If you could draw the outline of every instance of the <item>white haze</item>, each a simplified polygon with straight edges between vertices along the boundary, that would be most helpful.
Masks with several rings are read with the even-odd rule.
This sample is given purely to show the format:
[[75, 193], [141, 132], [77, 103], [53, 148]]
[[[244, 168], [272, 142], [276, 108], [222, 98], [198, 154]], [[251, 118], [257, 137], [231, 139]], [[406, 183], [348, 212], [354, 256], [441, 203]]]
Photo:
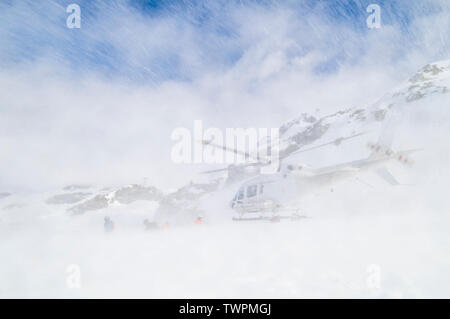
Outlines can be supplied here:
[[[176, 18], [145, 19], [125, 6], [100, 6], [98, 17], [87, 29], [71, 30], [64, 28], [64, 7], [47, 4], [24, 5], [14, 2], [14, 7], [2, 9], [2, 21], [13, 21], [12, 26], [5, 26], [3, 45], [11, 56], [2, 57], [7, 60], [24, 53], [21, 46], [16, 47], [11, 37], [17, 41], [23, 29], [49, 34], [59, 46], [67, 45], [70, 55], [60, 57], [61, 48], [54, 49], [30, 44], [40, 54], [31, 62], [5, 64], [0, 76], [2, 116], [0, 120], [3, 152], [1, 160], [2, 187], [29, 188], [62, 185], [79, 181], [105, 183], [139, 180], [145, 177], [155, 180], [154, 184], [164, 188], [178, 186], [185, 182], [189, 168], [172, 164], [169, 156], [173, 142], [169, 139], [173, 129], [180, 126], [191, 128], [195, 119], [202, 119], [206, 127], [276, 127], [303, 112], [325, 115], [344, 108], [371, 103], [425, 64], [445, 57], [439, 50], [442, 40], [429, 35], [435, 28], [434, 22], [440, 17], [442, 29], [448, 30], [448, 19], [443, 19], [444, 12], [417, 21], [418, 30], [414, 37], [422, 46], [416, 50], [402, 51], [403, 47], [410, 44], [411, 39], [403, 39], [401, 31], [390, 25], [362, 36], [349, 27], [332, 24], [318, 14], [311, 13], [304, 18], [285, 8], [231, 7], [228, 17], [237, 28], [238, 38], [228, 47], [246, 50], [243, 55], [234, 65], [218, 67], [210, 57], [201, 62], [206, 49], [201, 38], [204, 31], [208, 40], [213, 41], [203, 29], [195, 30], [185, 24], [177, 25]], [[117, 77], [92, 71], [85, 65], [76, 66], [78, 55], [85, 55], [85, 45], [100, 40], [116, 47], [126, 67]], [[134, 81], [132, 71], [149, 67], [155, 54], [168, 55], [179, 51], [192, 81], [180, 81], [175, 79]], [[314, 68], [342, 51], [356, 62], [342, 65], [337, 73], [317, 75]], [[170, 177], [159, 173], [167, 170], [174, 172]], [[83, 32], [77, 42], [74, 32]], [[174, 72], [169, 66], [167, 72]]]
[[[403, 51], [410, 44], [397, 25], [385, 26], [362, 35], [343, 24], [333, 25], [317, 11], [300, 18], [286, 4], [269, 9], [256, 5], [246, 8], [230, 5], [227, 9], [227, 23], [237, 26], [238, 36], [223, 46], [244, 49], [244, 55], [234, 64], [215, 63], [213, 56], [204, 56], [217, 44], [213, 34], [178, 23], [176, 17], [161, 17], [149, 20], [122, 4], [112, 8], [104, 7], [96, 26], [82, 32], [88, 43], [101, 39], [117, 48], [128, 69], [112, 75], [83, 65], [78, 69], [50, 48], [43, 48], [37, 58], [23, 63], [5, 63], [0, 71], [0, 192], [12, 192], [24, 207], [12, 211], [2, 210], [0, 217], [0, 297], [377, 297], [449, 297], [450, 269], [448, 225], [450, 216], [446, 195], [449, 185], [449, 122], [448, 98], [427, 99], [426, 105], [407, 105], [415, 109], [402, 122], [395, 148], [425, 147], [425, 151], [415, 157], [417, 165], [409, 173], [397, 167], [396, 172], [415, 187], [392, 188], [366, 177], [373, 187], [352, 181], [336, 187], [335, 192], [315, 195], [304, 206], [313, 218], [296, 223], [264, 224], [236, 224], [229, 222], [229, 209], [217, 207], [230, 196], [211, 205], [215, 217], [200, 227], [186, 226], [148, 234], [142, 232], [141, 225], [122, 227], [108, 237], [102, 232], [103, 215], [94, 213], [74, 218], [61, 209], [48, 208], [43, 202], [52, 191], [68, 184], [120, 185], [149, 179], [147, 183], [166, 190], [182, 186], [208, 165], [174, 165], [170, 158], [172, 129], [182, 126], [192, 128], [193, 120], [200, 119], [209, 127], [276, 127], [304, 112], [321, 116], [354, 106], [363, 107], [373, 102], [411, 76], [425, 64], [450, 57], [443, 39], [448, 38], [449, 18], [448, 3], [435, 1], [443, 10], [411, 22], [415, 40], [420, 46]], [[14, 2], [13, 7], [0, 11], [0, 46], [5, 48], [2, 59], [14, 61], [14, 36], [20, 40], [20, 28], [35, 28], [37, 33], [44, 31], [58, 39], [70, 38], [69, 31], [57, 24], [66, 22], [64, 7], [53, 4], [25, 5]], [[167, 54], [179, 51], [188, 79], [174, 78], [135, 80], [133, 70], [146, 67], [153, 54]], [[343, 49], [352, 58], [335, 72], [317, 74], [315, 67]], [[68, 289], [66, 268], [71, 264], [80, 265], [82, 289]], [[378, 265], [381, 271], [381, 289], [370, 289], [371, 264]], [[303, 44], [309, 48], [307, 54], [296, 54]]]

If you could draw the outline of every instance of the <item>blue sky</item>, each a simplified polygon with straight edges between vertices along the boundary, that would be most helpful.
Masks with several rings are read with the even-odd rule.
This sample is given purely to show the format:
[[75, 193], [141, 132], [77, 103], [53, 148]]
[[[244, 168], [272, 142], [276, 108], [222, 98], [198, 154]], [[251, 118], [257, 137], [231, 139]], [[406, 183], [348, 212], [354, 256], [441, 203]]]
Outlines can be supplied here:
[[[170, 165], [171, 133], [175, 127], [191, 127], [194, 120], [202, 119], [208, 127], [276, 127], [305, 113], [320, 116], [351, 107], [361, 107], [375, 101], [408, 78], [427, 63], [450, 58], [450, 2], [446, 0], [401, 0], [321, 1], [317, 0], [263, 1], [212, 0], [206, 1], [50, 0], [9, 0], [0, 2], [0, 145], [5, 151], [0, 155], [2, 183], [22, 185], [60, 184], [90, 181], [123, 182], [137, 181], [144, 176], [151, 176], [170, 187], [186, 182], [193, 173], [192, 168]], [[77, 2], [81, 8], [81, 29], [67, 29], [66, 24], [66, 6]], [[381, 5], [381, 29], [368, 29], [366, 7], [372, 2]], [[169, 177], [162, 173], [173, 172]]]
[[[249, 38], [241, 31], [245, 27], [245, 15], [269, 16], [270, 12], [287, 11], [297, 23], [283, 35], [298, 42], [297, 48], [290, 53], [302, 55], [314, 49], [322, 50], [326, 59], [315, 67], [317, 73], [329, 73], [338, 72], [341, 65], [357, 63], [367, 48], [365, 44], [355, 45], [355, 40], [377, 31], [366, 28], [365, 21], [368, 15], [365, 9], [370, 3], [378, 3], [382, 9], [382, 22], [384, 27], [393, 26], [399, 31], [402, 39], [401, 45], [392, 44], [398, 52], [392, 54], [391, 59], [398, 59], [404, 51], [423, 46], [422, 40], [416, 37], [415, 21], [448, 9], [444, 1], [370, 0], [355, 1], [351, 0], [334, 1], [314, 0], [292, 1], [201, 1], [147, 0], [127, 1], [123, 0], [109, 1], [92, 0], [36, 1], [9, 1], [1, 4], [1, 65], [7, 67], [32, 63], [44, 57], [78, 71], [98, 72], [109, 77], [124, 77], [131, 80], [160, 82], [166, 80], [192, 80], [207, 71], [219, 71], [233, 67], [250, 47], [258, 45], [259, 37]], [[69, 31], [65, 26], [65, 7], [71, 3], [78, 3], [82, 10], [82, 29]], [[433, 59], [443, 58], [449, 47], [448, 30], [438, 30], [443, 33], [441, 47], [435, 49]], [[125, 41], [137, 37], [131, 45], [113, 35], [122, 28], [129, 28], [129, 33], [123, 36]], [[329, 28], [326, 34], [320, 34], [313, 22]], [[309, 35], [308, 39], [297, 37], [295, 33], [300, 30]], [[156, 31], [160, 25], [167, 26], [166, 33]], [[149, 31], [154, 41], [145, 39], [145, 31]], [[272, 20], [268, 19], [267, 26], [271, 27]], [[134, 50], [131, 60], [127, 54]]]

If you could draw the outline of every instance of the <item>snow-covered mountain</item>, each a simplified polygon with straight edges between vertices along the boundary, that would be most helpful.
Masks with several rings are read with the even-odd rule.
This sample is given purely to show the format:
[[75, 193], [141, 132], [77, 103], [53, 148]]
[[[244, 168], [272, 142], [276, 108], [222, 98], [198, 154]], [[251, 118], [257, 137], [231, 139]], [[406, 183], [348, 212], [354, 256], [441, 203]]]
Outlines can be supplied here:
[[[450, 97], [450, 61], [443, 61], [426, 65], [410, 78], [398, 87], [387, 93], [375, 103], [366, 106], [350, 107], [339, 110], [332, 114], [321, 117], [316, 117], [307, 113], [303, 113], [298, 117], [280, 125], [281, 149], [282, 154], [288, 154], [306, 146], [312, 146], [333, 140], [337, 138], [372, 129], [378, 132], [384, 128], [383, 124], [392, 114], [405, 112], [409, 108], [415, 108], [418, 104], [422, 105], [434, 97], [441, 98], [439, 103], [448, 104]], [[136, 202], [148, 202], [151, 210], [159, 216], [171, 215], [184, 216], [189, 219], [206, 213], [199, 208], [199, 200], [205, 195], [213, 193], [221, 188], [223, 180], [215, 178], [209, 182], [192, 182], [171, 193], [165, 194], [155, 186], [150, 186], [138, 184], [127, 185], [114, 188], [93, 187], [88, 185], [70, 185], [59, 191], [53, 193], [45, 198], [45, 205], [62, 208], [72, 215], [82, 215], [94, 212], [103, 212], [107, 213], [110, 208], [120, 206], [126, 207]], [[13, 201], [14, 196], [7, 192], [0, 192], [0, 208], [5, 211], [13, 209], [22, 205]], [[433, 116], [440, 116], [434, 113], [430, 106], [429, 113]]]
[[338, 111], [333, 114], [318, 118], [306, 113], [301, 114], [299, 117], [285, 123], [280, 128], [282, 152], [290, 152], [305, 146], [320, 142], [324, 142], [323, 137], [330, 133], [331, 140], [345, 134], [355, 133], [359, 130], [367, 130], [378, 123], [383, 122], [391, 111], [400, 111], [397, 109], [406, 105], [429, 98], [436, 95], [441, 95], [450, 93], [450, 60], [434, 63], [426, 65], [408, 80], [397, 88], [387, 93], [380, 99], [374, 103], [364, 107], [356, 107], [346, 108]]
[[155, 187], [137, 184], [132, 184], [114, 188], [97, 188], [87, 185], [70, 185], [63, 188], [63, 190], [47, 198], [46, 203], [49, 205], [58, 205], [67, 208], [67, 211], [73, 215], [81, 215], [93, 211], [105, 209], [112, 206], [123, 205], [128, 205], [138, 201], [160, 202], [165, 195]]

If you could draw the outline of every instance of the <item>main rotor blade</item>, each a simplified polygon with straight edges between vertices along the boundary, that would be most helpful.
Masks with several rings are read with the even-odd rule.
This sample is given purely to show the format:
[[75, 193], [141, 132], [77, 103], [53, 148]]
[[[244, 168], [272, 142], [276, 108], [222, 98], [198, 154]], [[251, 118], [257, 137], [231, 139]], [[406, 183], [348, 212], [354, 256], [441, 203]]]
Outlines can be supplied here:
[[[219, 172], [228, 171], [231, 169], [228, 167], [225, 168], [212, 170], [211, 170], [200, 172], [200, 174], [209, 174]], [[245, 164], [240, 164], [237, 166], [235, 167], [242, 168], [254, 166], [263, 166], [267, 164], [261, 163], [243, 163]]]
[[301, 149], [293, 152], [286, 156], [287, 157], [297, 154], [310, 151], [316, 149], [333, 144], [337, 146], [341, 144], [343, 141], [347, 140], [364, 135], [369, 133], [372, 131], [365, 131], [360, 133], [359, 133], [346, 137], [342, 137], [338, 138], [333, 141], [314, 146], [314, 147], [309, 148], [305, 149]]
[[224, 150], [225, 151], [230, 152], [244, 156], [244, 158], [248, 158], [253, 160], [257, 162], [258, 162], [262, 161], [258, 159], [253, 156], [247, 152], [236, 149], [232, 149], [227, 147], [224, 145], [220, 145], [204, 140], [199, 141], [204, 145], [209, 146], [211, 146], [215, 148]]
[[218, 172], [227, 171], [229, 170], [228, 166], [227, 168], [218, 169], [205, 171], [200, 172], [200, 174], [209, 174]]

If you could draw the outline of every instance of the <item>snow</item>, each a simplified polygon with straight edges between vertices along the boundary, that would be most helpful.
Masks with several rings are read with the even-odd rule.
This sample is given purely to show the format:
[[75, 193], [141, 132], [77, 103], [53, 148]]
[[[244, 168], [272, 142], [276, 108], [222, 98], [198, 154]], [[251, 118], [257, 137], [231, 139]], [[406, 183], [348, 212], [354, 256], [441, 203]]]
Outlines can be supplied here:
[[[63, 227], [26, 225], [11, 236], [2, 235], [0, 247], [4, 257], [0, 270], [0, 297], [89, 297], [228, 298], [372, 297], [422, 297], [429, 298], [448, 295], [450, 286], [447, 223], [443, 223], [442, 216], [415, 211], [401, 214], [394, 211], [377, 212], [369, 209], [371, 215], [359, 212], [349, 219], [337, 208], [331, 216], [290, 223], [229, 223], [194, 225], [146, 233], [139, 229], [133, 231], [121, 229], [119, 224], [117, 231], [111, 234], [104, 234], [100, 223], [86, 231], [67, 225]], [[69, 288], [66, 283], [68, 276], [67, 267], [73, 264], [80, 266], [81, 288]], [[373, 264], [380, 271], [378, 285], [371, 286]]]
[[[346, 109], [331, 116], [309, 122], [293, 120], [283, 136], [283, 142], [289, 143], [291, 138], [318, 122], [327, 129], [310, 141], [311, 146], [371, 128], [375, 134], [334, 147], [291, 159], [317, 167], [367, 156], [366, 141], [377, 140], [380, 130], [394, 124], [396, 131], [393, 149], [425, 148], [414, 157], [415, 165], [410, 169], [397, 165], [389, 168], [405, 187], [388, 187], [375, 176], [369, 175], [333, 187], [333, 192], [327, 190], [310, 195], [303, 203], [301, 210], [311, 218], [293, 222], [258, 222], [232, 223], [228, 204], [239, 184], [230, 185], [218, 192], [210, 191], [193, 185], [179, 192], [175, 199], [187, 207], [197, 203], [205, 214], [204, 223], [199, 225], [189, 222], [154, 231], [144, 231], [143, 219], [153, 219], [160, 206], [159, 200], [137, 200], [113, 205], [74, 216], [67, 210], [72, 205], [46, 205], [46, 200], [62, 191], [27, 194], [11, 194], [0, 199], [0, 297], [88, 297], [259, 298], [342, 297], [425, 298], [444, 297], [450, 295], [450, 239], [448, 235], [450, 216], [447, 194], [450, 185], [449, 148], [450, 94], [434, 89], [443, 86], [448, 88], [449, 70], [445, 69], [429, 81], [433, 85], [416, 89], [428, 93], [416, 99], [407, 100], [411, 84], [389, 93], [376, 103], [364, 109], [364, 117], [352, 116], [357, 109]], [[400, 120], [381, 122], [370, 113], [381, 109], [394, 110], [393, 114], [401, 114]], [[81, 288], [72, 288], [67, 283], [72, 275], [69, 265], [79, 266]], [[110, 191], [88, 188], [93, 195], [104, 194], [110, 203], [116, 197], [117, 189], [130, 190], [130, 185]], [[116, 225], [114, 233], [106, 234], [103, 230], [103, 218], [108, 214]], [[443, 68], [450, 63], [431, 64]], [[198, 192], [204, 189], [205, 196]]]

